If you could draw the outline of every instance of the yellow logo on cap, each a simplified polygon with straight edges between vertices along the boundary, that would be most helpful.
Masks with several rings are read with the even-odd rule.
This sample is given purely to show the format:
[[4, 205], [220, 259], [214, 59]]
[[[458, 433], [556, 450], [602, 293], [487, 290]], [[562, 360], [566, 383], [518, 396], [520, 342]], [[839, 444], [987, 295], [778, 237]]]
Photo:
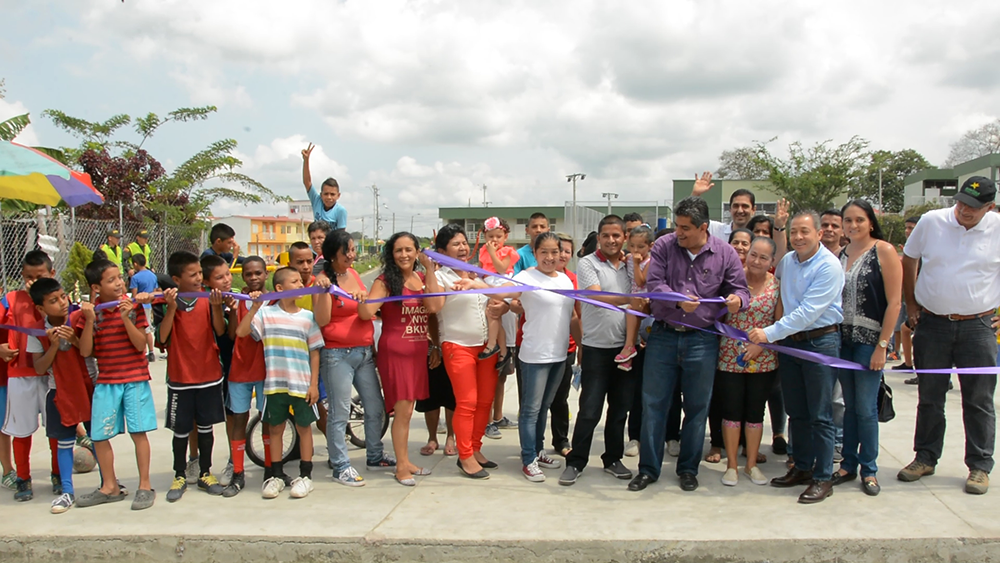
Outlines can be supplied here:
[[971, 187], [977, 189], [981, 186], [980, 185], [978, 182], [975, 182], [971, 184]]

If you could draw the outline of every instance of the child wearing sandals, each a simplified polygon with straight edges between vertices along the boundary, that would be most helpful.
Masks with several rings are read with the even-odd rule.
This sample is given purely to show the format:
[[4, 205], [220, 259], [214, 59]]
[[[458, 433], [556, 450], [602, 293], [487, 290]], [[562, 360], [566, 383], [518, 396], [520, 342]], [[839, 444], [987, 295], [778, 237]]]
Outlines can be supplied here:
[[[634, 270], [633, 274], [632, 293], [640, 293], [646, 291], [646, 275], [650, 259], [650, 252], [655, 236], [650, 227], [641, 225], [632, 230], [629, 237], [628, 246]], [[632, 359], [638, 354], [635, 347], [641, 319], [635, 315], [627, 315], [626, 336], [625, 344], [621, 352], [615, 357], [615, 361], [618, 365], [618, 369], [625, 371], [632, 371]], [[641, 310], [647, 307], [639, 298], [632, 300], [631, 307], [636, 310]]]
[[[512, 247], [505, 245], [510, 232], [509, 226], [505, 220], [495, 217], [490, 217], [484, 223], [483, 230], [487, 240], [479, 253], [479, 260], [481, 268], [487, 271], [505, 276], [511, 276], [514, 272], [514, 267], [519, 258], [517, 251]], [[488, 319], [488, 335], [485, 349], [479, 353], [478, 358], [483, 360], [499, 353], [498, 366], [506, 361], [507, 357], [506, 335], [500, 319]], [[496, 282], [505, 283], [505, 279], [491, 278], [486, 283]]]

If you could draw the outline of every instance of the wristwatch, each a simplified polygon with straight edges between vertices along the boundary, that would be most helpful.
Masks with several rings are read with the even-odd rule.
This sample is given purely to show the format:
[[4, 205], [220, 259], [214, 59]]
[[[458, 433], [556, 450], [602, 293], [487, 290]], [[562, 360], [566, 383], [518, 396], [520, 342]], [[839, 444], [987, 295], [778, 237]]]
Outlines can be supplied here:
[[880, 340], [878, 343], [878, 347], [882, 348], [883, 349], [887, 349], [889, 344], [889, 342], [885, 340]]
[[783, 232], [787, 229], [784, 227], [773, 227], [773, 230], [775, 231], [782, 232]]

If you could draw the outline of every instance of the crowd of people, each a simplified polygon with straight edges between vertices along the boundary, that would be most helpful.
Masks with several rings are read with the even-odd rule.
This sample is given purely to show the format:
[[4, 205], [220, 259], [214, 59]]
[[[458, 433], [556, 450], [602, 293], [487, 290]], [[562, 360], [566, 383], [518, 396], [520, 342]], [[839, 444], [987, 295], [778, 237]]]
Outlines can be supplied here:
[[[421, 455], [434, 454], [439, 410], [446, 407], [449, 441], [461, 475], [484, 480], [500, 465], [484, 453], [484, 438], [499, 438], [503, 428], [518, 429], [521, 474], [530, 482], [546, 481], [545, 469], [562, 469], [557, 483], [570, 487], [584, 475], [605, 406], [603, 471], [640, 492], [660, 479], [665, 452], [673, 456], [681, 490], [696, 490], [700, 463], [727, 460], [721, 483], [804, 487], [797, 501], [818, 504], [838, 486], [858, 479], [865, 494], [878, 495], [878, 395], [887, 358], [905, 330], [913, 345], [902, 344], [907, 366], [942, 371], [917, 375], [919, 397], [913, 459], [897, 476], [910, 482], [932, 474], [942, 454], [945, 398], [952, 368], [995, 367], [1000, 359], [995, 311], [1000, 302], [1000, 215], [993, 212], [996, 187], [989, 178], [971, 177], [958, 191], [955, 205], [913, 219], [902, 254], [885, 240], [877, 214], [866, 200], [851, 200], [840, 210], [790, 212], [784, 201], [773, 218], [757, 214], [754, 193], [741, 189], [730, 197], [731, 224], [712, 221], [702, 195], [713, 186], [709, 172], [696, 179], [694, 193], [674, 205], [674, 228], [654, 233], [639, 215], [606, 215], [577, 252], [571, 237], [550, 231], [546, 216], [534, 213], [525, 228], [531, 244], [517, 250], [505, 245], [511, 228], [500, 217], [486, 220], [481, 252], [460, 225], [447, 224], [434, 235], [435, 262], [412, 233], [396, 233], [384, 244], [381, 273], [368, 288], [353, 267], [357, 252], [332, 178], [316, 193], [308, 169], [309, 148], [303, 152], [303, 177], [316, 211], [308, 241], [291, 244], [288, 264], [270, 273], [262, 257], [240, 256], [231, 227], [215, 224], [203, 255], [175, 251], [162, 274], [148, 272], [150, 250], [144, 233], [124, 250], [116, 230], [85, 270], [90, 297], [72, 305], [44, 251], [33, 250], [23, 258], [24, 289], [8, 293], [0, 303], [0, 394], [4, 412], [0, 448], [3, 482], [20, 502], [34, 498], [29, 459], [33, 437], [42, 418], [51, 451], [52, 513], [122, 501], [129, 493], [116, 477], [111, 438], [127, 432], [134, 444], [139, 477], [131, 509], [153, 506], [149, 433], [159, 428], [148, 368], [157, 348], [166, 352], [167, 391], [164, 426], [172, 432], [172, 482], [165, 499], [178, 503], [190, 485], [216, 496], [235, 497], [248, 485], [245, 472], [246, 426], [253, 407], [260, 411], [266, 451], [261, 496], [302, 498], [313, 492], [313, 423], [325, 435], [334, 482], [356, 488], [366, 483], [349, 458], [345, 436], [354, 388], [364, 408], [366, 469], [393, 473], [398, 484], [409, 487], [431, 472], [409, 456], [409, 433], [414, 410], [426, 413], [430, 438]], [[969, 494], [986, 494], [993, 464], [996, 374], [960, 372]], [[92, 448], [101, 475], [100, 488], [78, 496], [72, 484], [74, 446]], [[787, 474], [768, 480], [760, 469], [765, 413], [770, 411], [773, 453], [788, 456]], [[299, 436], [300, 458], [297, 476], [289, 476], [282, 461], [285, 424], [291, 423]], [[228, 462], [220, 481], [212, 471], [216, 424], [225, 423]], [[517, 422], [503, 417], [504, 379], [516, 375]], [[571, 434], [568, 394], [576, 374], [581, 394]], [[232, 295], [232, 266], [240, 266], [245, 298]], [[381, 423], [391, 413], [392, 456], [383, 445]], [[835, 368], [823, 356], [855, 362], [860, 369]], [[544, 447], [550, 412], [552, 449]], [[638, 456], [635, 472], [623, 460]], [[703, 457], [706, 432], [712, 449]], [[576, 272], [567, 268], [576, 252]]]

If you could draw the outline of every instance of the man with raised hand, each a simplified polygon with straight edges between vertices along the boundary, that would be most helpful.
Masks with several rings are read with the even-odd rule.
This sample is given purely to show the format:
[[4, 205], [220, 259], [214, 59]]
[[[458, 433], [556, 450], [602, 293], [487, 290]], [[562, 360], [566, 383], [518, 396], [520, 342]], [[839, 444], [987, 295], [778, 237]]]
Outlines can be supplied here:
[[[745, 228], [752, 217], [756, 214], [755, 197], [752, 191], [745, 189], [737, 189], [730, 197], [730, 215], [733, 222], [726, 224], [713, 220], [709, 220], [708, 233], [727, 242], [731, 233], [735, 229]], [[711, 182], [712, 176], [711, 172], [704, 172], [700, 178], [696, 176], [696, 180], [692, 192], [693, 197], [700, 197], [715, 185]]]

